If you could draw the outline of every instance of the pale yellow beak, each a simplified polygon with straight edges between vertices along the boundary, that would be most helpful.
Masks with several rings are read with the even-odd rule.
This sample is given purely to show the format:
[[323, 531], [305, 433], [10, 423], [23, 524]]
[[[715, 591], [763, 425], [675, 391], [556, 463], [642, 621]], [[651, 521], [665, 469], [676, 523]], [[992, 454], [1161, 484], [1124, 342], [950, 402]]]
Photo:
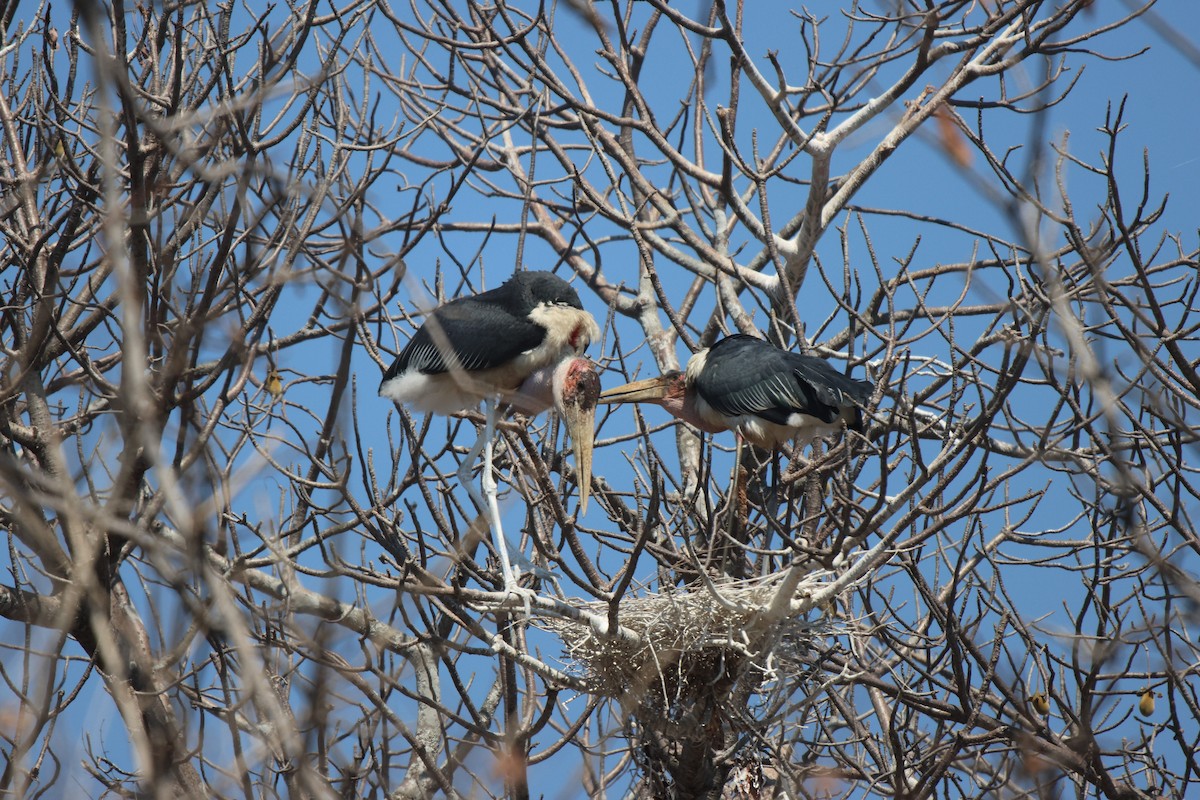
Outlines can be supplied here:
[[592, 458], [595, 434], [595, 399], [578, 403], [565, 403], [562, 413], [568, 433], [571, 438], [575, 457], [575, 466], [580, 496], [579, 510], [582, 514], [586, 512], [590, 489], [592, 469]]
[[668, 388], [671, 382], [671, 376], [665, 375], [657, 377], [628, 383], [602, 392], [599, 397], [598, 404], [614, 404], [636, 402], [652, 402], [661, 401], [668, 393]]

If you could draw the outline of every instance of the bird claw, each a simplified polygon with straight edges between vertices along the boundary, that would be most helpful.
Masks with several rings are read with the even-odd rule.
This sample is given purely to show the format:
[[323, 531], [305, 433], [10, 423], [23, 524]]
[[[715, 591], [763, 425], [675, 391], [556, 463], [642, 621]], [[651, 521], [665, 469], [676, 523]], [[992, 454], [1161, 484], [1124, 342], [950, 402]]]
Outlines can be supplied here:
[[557, 575], [526, 557], [520, 549], [507, 540], [505, 541], [515, 577], [518, 581], [521, 575], [529, 574], [543, 581], [558, 581]]
[[515, 596], [520, 599], [525, 617], [531, 617], [533, 602], [538, 599], [538, 594], [534, 590], [517, 585], [505, 586], [505, 592], [506, 596], [502, 603], [502, 607], [509, 607], [511, 598]]

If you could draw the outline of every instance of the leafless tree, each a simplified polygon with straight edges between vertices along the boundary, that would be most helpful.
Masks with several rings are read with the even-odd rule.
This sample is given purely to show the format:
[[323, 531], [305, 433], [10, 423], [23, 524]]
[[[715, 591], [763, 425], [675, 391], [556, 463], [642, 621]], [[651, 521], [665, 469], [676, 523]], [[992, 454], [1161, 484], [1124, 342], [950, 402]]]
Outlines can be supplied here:
[[[0, 583], [3, 791], [7, 796], [302, 797], [1186, 797], [1200, 786], [1197, 499], [1200, 291], [1194, 212], [1155, 194], [1134, 121], [1119, 96], [1098, 107], [1079, 99], [1080, 70], [1107, 59], [1145, 57], [1127, 44], [1163, 36], [1196, 78], [1197, 48], [1153, 2], [864, 0], [821, 11], [748, 3], [295, 2], [255, 9], [254, 4], [3, 5], [0, 92], [3, 370], [0, 376], [0, 514], [8, 562]], [[777, 454], [735, 449], [732, 435], [701, 436], [654, 408], [615, 407], [601, 415], [593, 507], [579, 515], [570, 452], [553, 417], [503, 421], [495, 454], [502, 504], [536, 598], [527, 612], [503, 594], [485, 523], [454, 476], [481, 419], [414, 416], [375, 397], [380, 374], [432, 306], [494, 285], [526, 265], [569, 277], [606, 332], [595, 357], [607, 385], [673, 368], [724, 332], [743, 331], [819, 356], [876, 386], [865, 431]], [[887, 204], [868, 199], [920, 156], [930, 179]], [[950, 176], [970, 202], [936, 216], [919, 200]]]

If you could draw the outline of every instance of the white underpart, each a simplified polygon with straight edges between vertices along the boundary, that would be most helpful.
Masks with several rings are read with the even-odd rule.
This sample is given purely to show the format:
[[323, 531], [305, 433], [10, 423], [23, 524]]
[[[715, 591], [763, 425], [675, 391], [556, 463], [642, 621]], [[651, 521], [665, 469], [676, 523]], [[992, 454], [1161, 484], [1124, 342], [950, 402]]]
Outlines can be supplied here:
[[568, 357], [563, 359], [556, 364], [538, 369], [523, 382], [517, 391], [505, 396], [512, 408], [517, 412], [531, 416], [536, 416], [553, 406], [557, 411], [562, 412], [561, 402], [564, 396], [564, 385], [573, 363], [573, 359]]
[[751, 415], [745, 415], [734, 418], [734, 427], [742, 437], [759, 447], [771, 449], [777, 448], [793, 438], [798, 446], [803, 446], [815, 439], [823, 436], [836, 434], [840, 429], [840, 425], [827, 423], [815, 417], [794, 412], [789, 418], [786, 426], [773, 423]]
[[731, 429], [748, 442], [766, 449], [774, 449], [795, 438], [798, 445], [803, 446], [818, 437], [835, 434], [840, 431], [840, 422], [827, 423], [815, 417], [797, 412], [789, 416], [787, 425], [776, 424], [751, 414], [730, 416], [713, 409], [698, 393], [695, 397], [695, 406], [700, 416], [708, 422]]
[[381, 385], [379, 394], [407, 406], [415, 412], [449, 415], [461, 411], [477, 409], [481, 401], [495, 390], [489, 390], [488, 383], [475, 377], [483, 373], [470, 373], [463, 370], [453, 370], [447, 373], [425, 374], [415, 371], [407, 371]]

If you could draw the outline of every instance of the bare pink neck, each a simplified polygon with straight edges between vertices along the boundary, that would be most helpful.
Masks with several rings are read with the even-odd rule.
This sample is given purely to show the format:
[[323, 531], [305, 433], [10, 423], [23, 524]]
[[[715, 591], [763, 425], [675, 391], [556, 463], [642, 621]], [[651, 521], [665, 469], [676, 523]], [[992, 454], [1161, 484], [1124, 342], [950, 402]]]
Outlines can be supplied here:
[[693, 396], [673, 393], [661, 399], [660, 405], [676, 418], [683, 420], [703, 431], [710, 433], [716, 433], [724, 431], [725, 427], [711, 423], [700, 414]]

